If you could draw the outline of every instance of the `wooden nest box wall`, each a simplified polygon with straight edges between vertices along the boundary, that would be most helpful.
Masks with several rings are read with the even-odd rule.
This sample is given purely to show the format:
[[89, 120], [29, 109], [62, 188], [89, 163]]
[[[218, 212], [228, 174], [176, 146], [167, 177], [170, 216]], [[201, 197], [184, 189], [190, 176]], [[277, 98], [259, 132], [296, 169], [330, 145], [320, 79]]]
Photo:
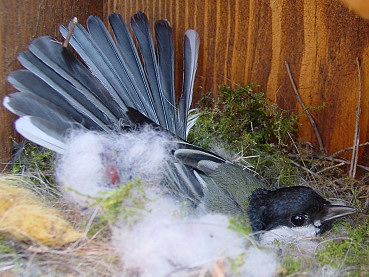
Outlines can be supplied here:
[[[106, 18], [112, 12], [119, 12], [126, 20], [138, 10], [145, 12], [152, 23], [158, 19], [167, 18], [173, 26], [176, 51], [177, 83], [176, 88], [180, 89], [182, 58], [182, 37], [187, 28], [197, 29], [201, 39], [199, 62], [195, 87], [201, 87], [201, 91], [216, 91], [218, 85], [226, 84], [233, 87], [253, 83], [259, 84], [262, 90], [266, 91], [269, 98], [276, 102], [283, 108], [300, 114], [303, 110], [295, 94], [285, 63], [287, 62], [298, 92], [306, 107], [326, 105], [324, 109], [311, 111], [321, 138], [322, 143], [329, 153], [353, 146], [359, 90], [359, 62], [361, 77], [361, 90], [360, 143], [368, 142], [369, 136], [369, 21], [357, 15], [350, 8], [362, 16], [367, 17], [368, 4], [359, 5], [362, 1], [315, 0], [307, 1], [273, 0], [245, 0], [214, 1], [206, 0], [176, 1], [94, 0], [84, 1], [68, 0], [22, 1], [18, 0], [12, 1], [1, 0], [2, 12], [0, 16], [1, 24], [0, 56], [1, 66], [0, 74], [1, 98], [14, 90], [6, 80], [6, 76], [12, 71], [21, 67], [16, 59], [19, 52], [24, 51], [32, 40], [41, 35], [49, 35], [61, 40], [58, 30], [59, 24], [67, 24], [73, 16], [77, 16], [80, 23], [84, 24], [89, 14], [93, 14], [102, 17], [107, 24]], [[0, 112], [0, 162], [5, 163], [10, 160], [12, 143], [10, 137], [16, 137], [13, 127], [14, 116], [1, 107]], [[319, 143], [308, 117], [303, 117], [298, 132], [301, 141], [309, 141], [319, 149]], [[360, 163], [369, 165], [369, 147], [360, 147]]]

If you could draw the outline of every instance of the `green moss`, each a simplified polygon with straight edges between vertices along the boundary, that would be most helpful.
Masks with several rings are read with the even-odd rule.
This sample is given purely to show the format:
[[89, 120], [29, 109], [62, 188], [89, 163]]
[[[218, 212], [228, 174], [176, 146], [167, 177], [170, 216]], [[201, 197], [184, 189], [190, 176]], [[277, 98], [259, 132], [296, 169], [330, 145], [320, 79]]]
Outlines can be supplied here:
[[232, 274], [233, 272], [232, 276], [241, 276], [240, 274], [240, 270], [245, 263], [245, 259], [244, 261], [245, 255], [246, 253], [244, 252], [233, 258], [227, 258], [227, 261], [231, 269]]
[[[243, 142], [237, 138], [243, 137], [257, 144], [266, 144], [275, 143], [280, 146], [289, 144], [288, 134], [294, 134], [298, 116], [292, 114], [288, 115], [287, 111], [280, 109], [277, 105], [266, 98], [264, 92], [254, 92], [253, 89], [256, 85], [252, 84], [247, 86], [232, 89], [226, 86], [220, 87], [219, 93], [219, 97], [213, 100], [207, 99], [205, 102], [203, 98], [199, 103], [200, 107], [203, 111], [203, 121], [200, 127], [217, 132], [222, 139], [226, 142], [236, 143]], [[211, 97], [207, 93], [206, 98]]]
[[252, 231], [251, 226], [250, 224], [246, 224], [244, 221], [244, 219], [242, 219], [231, 217], [229, 220], [229, 229], [230, 229], [243, 235], [248, 236], [250, 235]]
[[0, 255], [11, 254], [15, 253], [15, 249], [11, 246], [9, 244], [6, 240], [0, 239]]
[[23, 142], [18, 144], [13, 140], [15, 153], [12, 162], [12, 173], [32, 177], [32, 182], [42, 190], [46, 190], [55, 195], [58, 194], [58, 189], [55, 183], [54, 170], [54, 166], [55, 154], [49, 150], [28, 141]]
[[118, 188], [114, 190], [103, 193], [92, 205], [99, 205], [103, 211], [103, 215], [99, 222], [103, 225], [105, 220], [112, 224], [113, 224], [120, 220], [124, 220], [125, 224], [129, 224], [133, 223], [138, 219], [140, 214], [145, 211], [145, 203], [151, 200], [148, 199], [144, 190], [144, 186], [142, 182], [138, 180], [133, 180], [135, 181], [128, 182], [122, 185]]
[[301, 267], [301, 260], [293, 257], [289, 255], [286, 255], [283, 260], [282, 264], [283, 272], [284, 273], [280, 275], [290, 275], [299, 272]]
[[347, 276], [368, 276], [369, 272], [369, 219], [365, 219], [363, 223], [352, 227], [349, 223], [343, 221], [333, 227], [333, 232], [340, 234], [345, 230], [345, 237], [339, 236], [335, 239], [325, 242], [323, 250], [317, 253], [317, 260], [322, 264], [328, 264], [334, 268], [339, 269], [346, 269]]
[[12, 172], [15, 174], [19, 174], [26, 171], [34, 171], [49, 172], [53, 172], [54, 168], [54, 155], [51, 151], [32, 143], [28, 141], [20, 144], [14, 143], [16, 151], [13, 160]]
[[[290, 136], [293, 136], [296, 130], [298, 116], [281, 109], [267, 98], [263, 92], [253, 92], [256, 85], [252, 84], [247, 86], [241, 87], [234, 89], [224, 86], [219, 89], [219, 97], [215, 99], [211, 99], [209, 94], [200, 100], [199, 106], [201, 113], [198, 121], [192, 129], [189, 135], [189, 141], [206, 149], [212, 149], [215, 144], [219, 144], [232, 154], [249, 158], [241, 159], [245, 164], [249, 163], [254, 167], [255, 171], [266, 179], [266, 181], [273, 183], [279, 183], [283, 185], [292, 185], [295, 181], [297, 170], [292, 166], [287, 158], [287, 154], [290, 149]], [[242, 154], [238, 153], [242, 148]]]

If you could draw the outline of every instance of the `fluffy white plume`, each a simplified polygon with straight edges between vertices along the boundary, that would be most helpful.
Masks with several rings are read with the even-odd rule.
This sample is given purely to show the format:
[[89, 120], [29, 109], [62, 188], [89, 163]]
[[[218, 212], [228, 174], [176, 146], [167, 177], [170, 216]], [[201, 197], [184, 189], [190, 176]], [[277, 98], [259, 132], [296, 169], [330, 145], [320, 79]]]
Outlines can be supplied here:
[[229, 220], [227, 216], [218, 214], [192, 215], [186, 215], [186, 209], [170, 197], [159, 197], [154, 194], [150, 197], [156, 200], [149, 203], [147, 207], [150, 212], [136, 224], [130, 227], [122, 223], [114, 228], [113, 243], [122, 258], [126, 276], [130, 276], [134, 272], [139, 272], [141, 277], [157, 276], [155, 277], [170, 276], [174, 273], [178, 274], [196, 270], [200, 272], [203, 270], [212, 269], [216, 263], [224, 261], [228, 275], [232, 270], [228, 263], [230, 259], [238, 259], [244, 255], [244, 265], [236, 270], [242, 272], [242, 276], [253, 276], [258, 277], [271, 276], [277, 271], [278, 261], [274, 254], [266, 250], [260, 250], [251, 246], [245, 238], [238, 233], [229, 229]]
[[299, 256], [312, 256], [315, 252], [319, 243], [319, 240], [315, 238], [319, 229], [314, 226], [306, 226], [290, 228], [283, 226], [266, 232], [262, 233], [259, 238], [261, 244], [267, 247], [278, 248], [276, 249], [283, 248], [287, 249], [293, 244], [295, 249]]
[[66, 143], [65, 153], [58, 158], [56, 165], [56, 176], [58, 181], [66, 191], [72, 191], [72, 197], [77, 201], [84, 205], [87, 200], [86, 196], [94, 197], [100, 192], [114, 188], [134, 178], [138, 178], [143, 181], [148, 183], [153, 182], [157, 183], [161, 180], [164, 164], [170, 157], [166, 146], [169, 139], [167, 134], [158, 131], [148, 126], [136, 131], [125, 132], [120, 134], [110, 134], [87, 131], [75, 131], [71, 133]]
[[244, 258], [244, 262], [243, 266], [239, 269], [240, 273], [239, 276], [258, 277], [268, 277], [275, 276], [279, 265], [276, 254], [269, 250], [261, 249], [254, 247], [249, 247], [246, 251]]

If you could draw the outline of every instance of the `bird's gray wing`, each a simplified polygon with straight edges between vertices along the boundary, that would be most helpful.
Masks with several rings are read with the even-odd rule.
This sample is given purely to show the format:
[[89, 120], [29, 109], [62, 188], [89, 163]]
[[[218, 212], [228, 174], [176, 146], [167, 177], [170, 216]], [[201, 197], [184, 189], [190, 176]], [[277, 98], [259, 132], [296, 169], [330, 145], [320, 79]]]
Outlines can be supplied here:
[[[234, 165], [228, 161], [214, 153], [205, 150], [186, 142], [177, 141], [176, 148], [174, 152], [174, 156], [176, 160], [186, 166], [180, 170], [187, 172], [186, 175], [192, 175], [196, 178], [192, 178], [192, 186], [196, 188], [194, 198], [199, 202], [203, 203], [208, 210], [219, 212], [225, 212], [229, 214], [241, 214], [246, 212], [248, 199], [252, 192], [259, 188], [265, 188], [265, 184], [252, 175], [252, 173], [238, 166]], [[177, 188], [182, 186], [181, 179], [171, 179], [173, 185], [175, 183]]]

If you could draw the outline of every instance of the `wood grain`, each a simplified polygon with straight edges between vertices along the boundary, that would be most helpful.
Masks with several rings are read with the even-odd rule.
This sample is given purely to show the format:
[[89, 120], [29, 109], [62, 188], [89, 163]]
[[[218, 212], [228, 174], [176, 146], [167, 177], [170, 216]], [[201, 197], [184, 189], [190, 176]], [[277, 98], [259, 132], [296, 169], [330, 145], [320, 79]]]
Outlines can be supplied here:
[[[49, 35], [57, 38], [61, 40], [58, 29], [59, 25], [68, 23], [72, 17], [77, 16], [80, 21], [84, 23], [90, 14], [94, 14], [102, 16], [103, 10], [102, 2], [97, 0], [84, 1], [70, 0], [0, 0], [0, 99], [10, 92], [14, 92], [14, 89], [6, 80], [7, 75], [12, 71], [21, 68], [16, 58], [20, 52], [25, 51], [33, 39], [42, 35]], [[13, 128], [13, 121], [16, 118], [1, 106], [0, 111], [0, 169], [5, 168], [11, 157], [12, 145], [11, 137], [18, 138]]]
[[[113, 11], [123, 13], [128, 21], [129, 16], [139, 10], [144, 11], [152, 21], [163, 18], [168, 18], [174, 27], [176, 52], [176, 88], [179, 92], [181, 87], [182, 47], [182, 39], [184, 31], [189, 28], [194, 28], [199, 32], [201, 40], [198, 71], [195, 84], [203, 92], [210, 90], [216, 91], [218, 85], [224, 84], [234, 86], [257, 82], [267, 93], [268, 97], [290, 112], [301, 113], [302, 109], [295, 96], [283, 62], [288, 61], [300, 94], [306, 106], [319, 106], [326, 102], [326, 109], [311, 112], [315, 119], [324, 144], [329, 153], [352, 146], [354, 135], [358, 87], [358, 74], [355, 61], [358, 56], [361, 64], [363, 91], [361, 126], [361, 143], [369, 140], [368, 120], [369, 90], [369, 22], [351, 12], [340, 1], [324, 0], [298, 1], [284, 0], [236, 0], [224, 1], [218, 0], [180, 1], [160, 0], [146, 1], [124, 0], [107, 0], [106, 15]], [[307, 118], [303, 116], [300, 121], [299, 134], [300, 141], [309, 141], [318, 146], [314, 132]], [[360, 160], [365, 163], [369, 162], [369, 149], [361, 150]]]

